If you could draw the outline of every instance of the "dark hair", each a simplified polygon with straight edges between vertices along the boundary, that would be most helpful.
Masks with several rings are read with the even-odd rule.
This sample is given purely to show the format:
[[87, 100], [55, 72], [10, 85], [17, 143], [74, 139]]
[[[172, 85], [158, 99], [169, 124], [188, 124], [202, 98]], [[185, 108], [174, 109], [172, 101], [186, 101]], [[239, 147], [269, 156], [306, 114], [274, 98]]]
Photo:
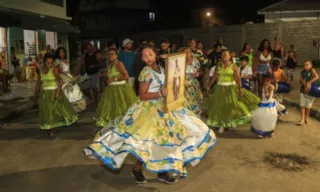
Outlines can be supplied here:
[[246, 47], [249, 43], [246, 42], [246, 44], [245, 42], [242, 48], [242, 51], [245, 51], [246, 49]]
[[53, 60], [54, 59], [52, 55], [50, 54], [46, 54], [43, 60], [44, 60], [45, 63], [47, 59], [52, 59]]
[[189, 41], [194, 41], [198, 43], [197, 39], [194, 37], [193, 37], [189, 39], [191, 40]]
[[169, 41], [166, 39], [162, 39], [160, 43], [160, 44], [164, 43], [169, 44]]
[[280, 66], [281, 64], [281, 62], [279, 58], [274, 58], [272, 61], [272, 66]]
[[264, 73], [262, 76], [263, 81], [264, 80], [269, 78], [272, 79], [272, 74], [270, 72], [266, 72], [268, 73]]
[[271, 45], [269, 40], [265, 39], [263, 39], [260, 44], [258, 50], [261, 52], [263, 52], [264, 48], [264, 43], [267, 42], [268, 44], [268, 51], [271, 52], [272, 52], [272, 50]]
[[116, 45], [116, 43], [112, 41], [108, 43], [107, 42], [107, 47], [109, 47], [113, 45]]
[[219, 43], [216, 43], [214, 46], [215, 51], [218, 47], [220, 47], [222, 48], [222, 45]]
[[249, 57], [247, 56], [241, 56], [240, 59], [240, 61], [244, 61], [249, 62]]
[[226, 49], [224, 49], [221, 51], [221, 55], [223, 52], [228, 52], [230, 55], [230, 50]]
[[310, 60], [304, 60], [304, 62], [302, 63], [310, 62], [311, 66], [313, 65], [312, 61]]
[[59, 54], [61, 50], [63, 51], [65, 55], [65, 60], [67, 57], [67, 53], [65, 48], [61, 47], [59, 47], [56, 51], [55, 55], [56, 59], [60, 59], [60, 54]]
[[108, 52], [113, 51], [118, 55], [119, 53], [117, 49], [115, 48], [112, 48], [108, 49]]
[[141, 55], [142, 55], [142, 51], [147, 48], [148, 48], [152, 49], [155, 54], [157, 54], [157, 50], [156, 47], [150, 44], [147, 44], [143, 45], [140, 51]]
[[11, 51], [16, 49], [15, 48], [15, 47], [11, 47]]

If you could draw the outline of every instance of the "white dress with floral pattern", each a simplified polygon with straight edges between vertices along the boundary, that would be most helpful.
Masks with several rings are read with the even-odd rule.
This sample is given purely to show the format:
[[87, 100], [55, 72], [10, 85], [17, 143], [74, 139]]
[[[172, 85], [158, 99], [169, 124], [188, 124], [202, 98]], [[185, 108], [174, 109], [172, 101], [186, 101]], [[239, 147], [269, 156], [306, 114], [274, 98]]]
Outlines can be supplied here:
[[[114, 124], [108, 127], [103, 128], [96, 136], [94, 143], [85, 149], [86, 155], [92, 158], [97, 158], [113, 170], [120, 169], [124, 161], [128, 154], [132, 154], [143, 163], [146, 169], [152, 172], [170, 172], [178, 174], [182, 177], [186, 177], [187, 173], [185, 166], [189, 164], [196, 166], [205, 155], [216, 143], [216, 136], [212, 130], [192, 112], [184, 108], [167, 113], [163, 113], [164, 103], [162, 98], [152, 100], [144, 101], [139, 100], [129, 108], [129, 110]], [[165, 77], [164, 69], [161, 66], [161, 73], [157, 73], [149, 67], [145, 67], [142, 71], [139, 78], [139, 82], [151, 82], [147, 92], [151, 93], [159, 92], [162, 88], [164, 83]]]

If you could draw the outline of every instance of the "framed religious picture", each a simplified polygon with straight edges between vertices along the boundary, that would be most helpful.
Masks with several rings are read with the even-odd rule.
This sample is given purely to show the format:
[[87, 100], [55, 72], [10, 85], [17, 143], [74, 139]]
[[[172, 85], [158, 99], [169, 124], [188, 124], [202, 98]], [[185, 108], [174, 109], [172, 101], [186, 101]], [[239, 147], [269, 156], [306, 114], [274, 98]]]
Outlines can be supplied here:
[[174, 53], [176, 54], [171, 54], [167, 55], [165, 65], [166, 75], [165, 86], [168, 90], [168, 94], [166, 98], [165, 99], [165, 111], [169, 111], [182, 107], [184, 102], [185, 97], [184, 99], [185, 86], [184, 86], [186, 70], [186, 54], [184, 53]]

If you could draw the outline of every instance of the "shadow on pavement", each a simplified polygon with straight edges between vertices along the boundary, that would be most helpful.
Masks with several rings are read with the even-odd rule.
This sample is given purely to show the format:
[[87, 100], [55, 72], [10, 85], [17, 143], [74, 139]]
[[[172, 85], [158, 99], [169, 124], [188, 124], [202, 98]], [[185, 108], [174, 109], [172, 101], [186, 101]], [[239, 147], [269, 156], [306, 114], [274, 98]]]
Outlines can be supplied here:
[[15, 192], [27, 191], [38, 192], [76, 192], [111, 191], [128, 191], [151, 192], [160, 191], [154, 187], [150, 183], [142, 186], [137, 185], [130, 174], [131, 166], [125, 166], [123, 170], [117, 175], [104, 169], [98, 165], [74, 165], [72, 166], [58, 167], [12, 173], [8, 174], [0, 175], [0, 191]]
[[222, 133], [218, 133], [216, 130], [215, 132], [218, 138], [222, 138], [239, 139], [257, 139], [257, 136], [249, 130], [237, 130], [233, 131], [225, 131]]
[[93, 139], [95, 134], [98, 132], [98, 129], [92, 127], [94, 126], [86, 127], [82, 127], [82, 124], [77, 123], [69, 127], [64, 127], [57, 129], [56, 137], [54, 138], [49, 138], [48, 136], [48, 132], [37, 127], [27, 128], [20, 128], [20, 127], [12, 129], [8, 128], [1, 128], [0, 131], [0, 140], [19, 140], [30, 139], [41, 140], [46, 139], [67, 140], [82, 140]]

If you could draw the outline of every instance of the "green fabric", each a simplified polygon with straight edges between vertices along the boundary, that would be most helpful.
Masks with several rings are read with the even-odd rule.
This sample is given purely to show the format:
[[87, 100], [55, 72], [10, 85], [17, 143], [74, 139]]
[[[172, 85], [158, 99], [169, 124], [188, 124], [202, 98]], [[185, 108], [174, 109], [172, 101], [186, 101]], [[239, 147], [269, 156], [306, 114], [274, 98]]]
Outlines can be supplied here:
[[252, 93], [246, 90], [247, 89], [243, 89], [243, 96], [239, 97], [238, 93], [238, 89], [236, 85], [226, 86], [217, 85], [213, 87], [212, 93], [209, 97], [209, 108], [208, 113], [209, 119], [208, 117], [207, 125], [215, 127], [235, 127], [242, 124], [249, 122], [251, 117], [252, 112], [257, 108], [260, 101], [260, 99]]
[[253, 55], [251, 54], [247, 54], [245, 55], [249, 58], [248, 65], [251, 69], [253, 65]]
[[57, 82], [55, 77], [53, 73], [53, 68], [49, 69], [49, 70], [47, 74], [45, 74], [42, 70], [41, 73], [41, 78], [42, 88], [55, 87], [57, 86]]
[[41, 129], [47, 129], [45, 130], [56, 128], [58, 127], [69, 126], [75, 122], [78, 119], [77, 114], [68, 100], [62, 91], [60, 91], [59, 97], [56, 101], [55, 96], [56, 90], [41, 90], [40, 95], [39, 106], [39, 110], [38, 125], [39, 125]]
[[229, 63], [231, 64], [226, 68], [224, 68], [222, 64], [218, 65], [218, 72], [217, 72], [219, 77], [218, 79], [218, 83], [225, 82], [233, 82], [234, 80], [234, 73], [233, 68], [234, 64], [233, 63]]
[[121, 62], [117, 60], [113, 62], [108, 65], [108, 71], [107, 69], [108, 73], [108, 78], [118, 78], [122, 77], [122, 74], [118, 71], [116, 67], [116, 66]]
[[103, 127], [107, 125], [118, 117], [124, 114], [132, 104], [136, 102], [138, 99], [134, 91], [130, 86], [130, 85], [126, 83], [122, 85], [110, 85], [106, 87], [102, 96], [99, 103], [97, 110], [97, 115], [96, 126], [101, 127]]

